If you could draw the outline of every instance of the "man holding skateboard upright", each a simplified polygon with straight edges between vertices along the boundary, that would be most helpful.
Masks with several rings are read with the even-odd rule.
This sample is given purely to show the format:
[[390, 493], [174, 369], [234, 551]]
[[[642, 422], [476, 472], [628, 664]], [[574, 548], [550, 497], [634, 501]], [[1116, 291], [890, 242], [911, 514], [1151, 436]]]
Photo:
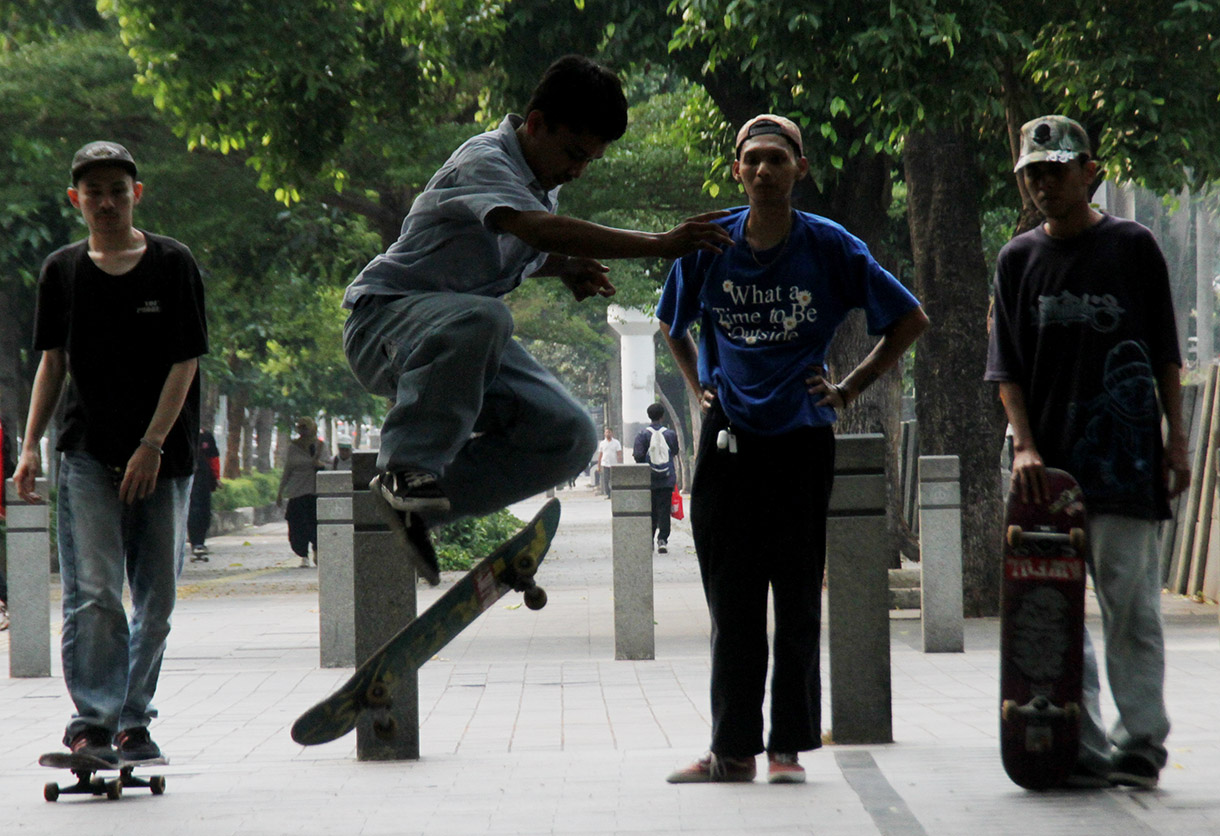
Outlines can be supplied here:
[[[65, 682], [76, 709], [63, 738], [72, 752], [110, 763], [153, 759], [161, 756], [147, 729], [157, 711], [151, 706], [166, 645], [186, 540], [187, 504], [198, 436], [200, 387], [197, 360], [208, 349], [202, 280], [190, 250], [178, 241], [133, 228], [133, 211], [144, 193], [131, 153], [116, 142], [93, 142], [81, 148], [73, 159], [68, 197], [82, 215], [89, 232], [87, 239], [61, 248], [45, 259], [38, 284], [33, 348], [43, 352], [34, 383], [27, 426], [14, 483], [23, 501], [42, 501], [33, 491], [40, 466], [39, 444], [65, 389], [67, 393], [58, 449], [62, 455], [58, 483], [58, 550], [63, 591], [62, 657]], [[132, 609], [130, 624], [123, 605], [124, 579], [130, 586]]]
[[[1164, 744], [1170, 728], [1163, 697], [1164, 665], [1158, 550], [1159, 521], [1170, 517], [1168, 499], [1188, 486], [1190, 477], [1179, 390], [1181, 360], [1165, 261], [1150, 231], [1138, 224], [1099, 212], [1090, 205], [1090, 188], [1098, 171], [1087, 135], [1078, 122], [1054, 114], [1029, 121], [1021, 129], [1021, 152], [1015, 168], [1046, 222], [1008, 242], [997, 259], [994, 314], [985, 379], [996, 382], [1014, 435], [1013, 481], [1023, 497], [1039, 502], [1047, 498], [1045, 467], [1058, 467], [1077, 477], [1089, 512], [1090, 569], [1102, 614], [1108, 680], [1120, 716], [1107, 735], [1101, 724], [1098, 664], [1086, 628], [1082, 741], [1073, 785], [1154, 787], [1168, 755]], [[1169, 427], [1162, 439], [1162, 417]]]
[[512, 337], [513, 319], [501, 298], [530, 275], [558, 277], [578, 300], [616, 292], [598, 258], [677, 257], [698, 248], [715, 249], [729, 242], [722, 229], [700, 216], [660, 234], [614, 229], [555, 214], [559, 187], [584, 173], [627, 128], [627, 103], [616, 76], [583, 56], [567, 56], [556, 61], [545, 73], [522, 116], [509, 114], [495, 130], [473, 137], [457, 149], [414, 202], [397, 242], [367, 265], [348, 288], [342, 305], [352, 311], [344, 328], [344, 349], [357, 379], [371, 392], [394, 399], [382, 428], [377, 477], [370, 487], [399, 514], [421, 575], [435, 584], [439, 576], [426, 528], [463, 516], [486, 514], [561, 483], [586, 467], [596, 444], [595, 429], [585, 409]]

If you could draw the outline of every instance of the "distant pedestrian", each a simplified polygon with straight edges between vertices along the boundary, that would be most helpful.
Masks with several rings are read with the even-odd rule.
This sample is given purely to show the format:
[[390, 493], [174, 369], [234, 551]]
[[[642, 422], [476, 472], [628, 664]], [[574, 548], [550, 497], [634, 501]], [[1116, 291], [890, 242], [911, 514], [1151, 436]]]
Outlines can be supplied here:
[[351, 471], [352, 467], [352, 443], [350, 439], [344, 437], [340, 437], [337, 443], [337, 451], [336, 456], [332, 457], [330, 469], [334, 471]]
[[[834, 470], [834, 421], [859, 393], [897, 363], [928, 323], [918, 301], [872, 258], [865, 244], [832, 221], [791, 208], [792, 186], [808, 172], [799, 128], [787, 118], [764, 114], [747, 122], [738, 133], [733, 175], [744, 187], [749, 203], [721, 221], [735, 243], [721, 254], [695, 253], [673, 263], [656, 314], [680, 369], [705, 411], [691, 495], [691, 524], [712, 624], [711, 710], [712, 736], [709, 754], [669, 776], [671, 783], [754, 780], [756, 755], [764, 750], [763, 706], [768, 665], [767, 612], [768, 591], [774, 602], [775, 628], [767, 780], [783, 784], [806, 780], [797, 754], [821, 747], [820, 611], [825, 559], [826, 518]], [[855, 308], [863, 308], [870, 332], [882, 335], [872, 353], [835, 384], [822, 366], [837, 325]], [[702, 322], [698, 347], [688, 328]]]
[[316, 473], [327, 466], [322, 459], [323, 444], [317, 437], [316, 421], [304, 416], [295, 423], [296, 436], [289, 445], [277, 496], [277, 505], [283, 505], [284, 499], [289, 499], [285, 511], [290, 545], [294, 553], [300, 557], [300, 568], [310, 568], [310, 555], [312, 550], [313, 565], [317, 565], [316, 551], [317, 543], [317, 500]]
[[605, 497], [610, 497], [610, 468], [617, 464], [622, 463], [622, 444], [614, 435], [612, 429], [607, 426], [604, 431], [604, 439], [598, 444], [597, 467], [598, 480], [601, 492]]
[[191, 562], [208, 562], [208, 550], [206, 546], [206, 539], [212, 516], [212, 494], [220, 485], [220, 458], [216, 439], [211, 432], [201, 427], [200, 432], [191, 492], [187, 525], [188, 537], [192, 551]]
[[651, 424], [638, 433], [633, 444], [633, 457], [636, 462], [650, 464], [650, 474], [652, 535], [655, 539], [658, 553], [667, 553], [667, 544], [671, 531], [671, 514], [673, 491], [676, 484], [676, 461], [679, 450], [677, 436], [674, 430], [664, 426], [662, 421], [666, 414], [662, 404], [654, 403], [646, 409]]

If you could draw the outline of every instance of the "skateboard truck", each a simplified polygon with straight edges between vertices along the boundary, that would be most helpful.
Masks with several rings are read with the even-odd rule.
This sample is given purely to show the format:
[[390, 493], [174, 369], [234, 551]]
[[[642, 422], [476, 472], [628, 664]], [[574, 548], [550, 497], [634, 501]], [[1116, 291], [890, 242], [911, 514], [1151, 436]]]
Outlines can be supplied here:
[[1058, 707], [1045, 696], [1036, 696], [1023, 706], [1012, 700], [1005, 700], [1002, 704], [1002, 720], [1007, 722], [1019, 716], [1027, 721], [1025, 732], [1025, 751], [1035, 753], [1048, 752], [1053, 749], [1055, 737], [1052, 722], [1058, 720], [1076, 721], [1080, 712], [1079, 704], [1074, 702]]

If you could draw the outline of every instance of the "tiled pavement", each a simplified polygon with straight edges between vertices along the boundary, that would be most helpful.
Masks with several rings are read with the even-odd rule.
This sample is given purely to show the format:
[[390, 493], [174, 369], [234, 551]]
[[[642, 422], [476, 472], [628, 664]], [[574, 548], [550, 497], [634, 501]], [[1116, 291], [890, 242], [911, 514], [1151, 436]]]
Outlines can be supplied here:
[[[349, 834], [678, 833], [927, 836], [1096, 833], [1112, 836], [1220, 834], [1220, 641], [1216, 606], [1166, 598], [1172, 755], [1158, 791], [1028, 793], [1007, 782], [996, 746], [997, 626], [994, 620], [968, 621], [966, 653], [930, 655], [919, 652], [919, 621], [901, 617], [891, 621], [895, 744], [827, 747], [803, 757], [810, 783], [798, 786], [743, 785], [671, 786], [662, 780], [668, 771], [698, 755], [708, 739], [708, 624], [688, 532], [675, 531], [669, 555], [656, 557], [657, 659], [646, 662], [613, 661], [608, 502], [580, 489], [563, 493], [565, 521], [542, 572], [551, 602], [535, 614], [509, 595], [420, 671], [421, 759], [415, 762], [356, 762], [354, 735], [314, 749], [296, 746], [287, 733], [294, 718], [351, 673], [318, 667], [316, 571], [296, 568], [280, 523], [213, 540], [213, 562], [187, 567], [159, 693], [154, 735], [172, 758], [164, 797], [130, 789], [120, 802], [70, 797], [50, 805], [41, 799], [42, 782], [67, 775], [36, 766], [38, 753], [55, 748], [71, 708], [59, 678], [0, 681], [0, 834], [85, 832], [91, 834]], [[0, 673], [7, 671], [7, 639], [0, 633]], [[420, 588], [421, 608], [438, 593]], [[538, 504], [530, 501], [517, 510], [527, 518]]]

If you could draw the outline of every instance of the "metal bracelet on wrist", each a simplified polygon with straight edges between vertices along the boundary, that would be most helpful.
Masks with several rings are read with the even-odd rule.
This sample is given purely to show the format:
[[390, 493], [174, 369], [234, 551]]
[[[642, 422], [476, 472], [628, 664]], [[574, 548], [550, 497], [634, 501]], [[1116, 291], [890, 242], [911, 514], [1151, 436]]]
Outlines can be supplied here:
[[146, 438], [141, 438], [139, 442], [140, 444], [156, 452], [160, 456], [164, 456], [164, 450], [159, 446], [155, 444]]

